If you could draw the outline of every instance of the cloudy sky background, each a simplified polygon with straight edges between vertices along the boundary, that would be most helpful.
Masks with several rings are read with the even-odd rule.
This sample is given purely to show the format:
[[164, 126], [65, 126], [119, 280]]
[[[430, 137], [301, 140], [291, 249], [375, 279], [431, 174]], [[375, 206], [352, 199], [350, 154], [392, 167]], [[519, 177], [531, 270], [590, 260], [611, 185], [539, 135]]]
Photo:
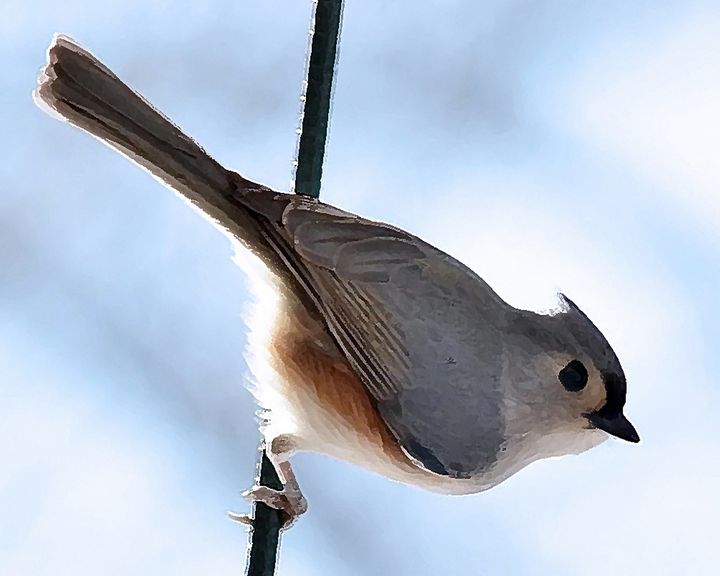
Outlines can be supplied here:
[[[279, 575], [468, 574], [488, 575], [717, 574], [720, 556], [716, 540], [720, 477], [719, 389], [715, 365], [720, 338], [720, 161], [720, 9], [714, 2], [561, 2], [440, 0], [413, 4], [372, 0], [347, 3], [323, 198], [352, 211], [400, 225], [462, 259], [516, 307], [552, 308], [558, 289], [572, 297], [603, 330], [622, 360], [629, 380], [628, 414], [644, 439], [637, 447], [613, 440], [585, 455], [537, 463], [488, 493], [463, 499], [431, 495], [314, 454], [296, 457], [297, 472], [311, 509], [284, 539]], [[73, 36], [195, 138], [222, 163], [277, 189], [289, 188], [310, 2], [65, 2], [5, 0], [0, 7], [0, 119], [4, 136], [0, 142], [0, 570], [9, 575], [240, 574], [245, 560], [245, 532], [224, 518], [226, 509], [245, 509], [238, 493], [252, 483], [257, 441], [252, 400], [243, 387], [247, 284], [226, 238], [166, 189], [110, 149], [35, 109], [30, 94], [51, 36], [57, 30]]]

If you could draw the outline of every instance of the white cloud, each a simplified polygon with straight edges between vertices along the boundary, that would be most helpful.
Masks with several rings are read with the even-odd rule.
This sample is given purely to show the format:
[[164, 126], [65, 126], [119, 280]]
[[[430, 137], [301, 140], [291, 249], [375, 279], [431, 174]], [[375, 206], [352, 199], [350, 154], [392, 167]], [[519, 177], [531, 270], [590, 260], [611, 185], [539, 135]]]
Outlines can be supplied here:
[[[222, 525], [229, 525], [221, 510], [206, 511], [208, 499], [205, 491], [193, 496], [172, 445], [141, 421], [131, 423], [103, 412], [103, 406], [89, 398], [79, 401], [73, 397], [73, 388], [57, 379], [58, 391], [49, 384], [51, 374], [40, 388], [34, 386], [33, 380], [5, 370], [3, 416], [0, 422], [0, 449], [3, 465], [0, 469], [0, 499], [7, 507], [0, 523], [4, 550], [0, 550], [3, 573], [29, 576], [47, 574], [119, 574], [155, 572], [178, 574], [194, 573], [235, 574], [244, 557], [244, 536], [236, 529], [237, 541], [234, 545], [223, 536]], [[62, 388], [70, 394], [57, 393]]]
[[720, 147], [720, 81], [720, 52], [717, 47], [720, 36], [720, 16], [716, 12], [692, 12], [682, 20], [669, 22], [648, 34], [624, 38], [610, 37], [608, 45], [599, 48], [590, 61], [582, 63], [583, 72], [573, 71], [571, 86], [563, 88], [568, 99], [560, 104], [557, 121], [564, 124], [567, 129], [605, 154], [611, 154], [636, 170], [671, 201], [673, 208], [678, 208], [700, 221], [716, 240], [720, 238], [720, 163], [717, 158]]
[[592, 497], [583, 489], [568, 489], [569, 497], [552, 510], [552, 515], [543, 512], [534, 532], [538, 546], [560, 566], [566, 566], [570, 572], [589, 576], [613, 574], [711, 575], [720, 563], [720, 550], [715, 544], [717, 505], [717, 486], [720, 479], [720, 461], [716, 445], [712, 442], [699, 442], [690, 447], [682, 440], [633, 460], [627, 459], [618, 479], [592, 487]]

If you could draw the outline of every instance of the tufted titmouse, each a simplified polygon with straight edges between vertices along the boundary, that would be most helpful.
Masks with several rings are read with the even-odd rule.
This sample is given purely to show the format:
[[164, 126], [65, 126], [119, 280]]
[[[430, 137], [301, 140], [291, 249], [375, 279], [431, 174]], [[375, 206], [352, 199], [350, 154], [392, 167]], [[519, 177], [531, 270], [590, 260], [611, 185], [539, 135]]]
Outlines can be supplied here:
[[310, 198], [275, 192], [226, 169], [128, 87], [94, 57], [66, 37], [56, 35], [34, 96], [39, 104], [123, 153], [190, 201], [232, 235], [252, 257], [239, 260], [252, 269], [259, 260], [265, 273], [259, 297], [273, 299], [272, 318], [264, 307], [256, 319], [251, 358], [256, 381], [252, 390], [267, 413], [263, 429], [270, 455], [286, 488], [280, 492], [257, 486], [248, 495], [285, 510], [292, 517], [306, 508], [287, 458], [296, 450], [317, 451], [360, 465], [395, 480], [450, 494], [468, 494], [491, 488], [536, 459], [584, 451], [602, 442], [608, 433], [633, 443], [640, 439], [623, 413], [627, 383], [618, 359], [603, 335], [572, 301], [561, 295], [561, 308], [549, 316], [516, 309], [505, 303], [483, 280], [457, 260], [401, 229], [362, 218]]

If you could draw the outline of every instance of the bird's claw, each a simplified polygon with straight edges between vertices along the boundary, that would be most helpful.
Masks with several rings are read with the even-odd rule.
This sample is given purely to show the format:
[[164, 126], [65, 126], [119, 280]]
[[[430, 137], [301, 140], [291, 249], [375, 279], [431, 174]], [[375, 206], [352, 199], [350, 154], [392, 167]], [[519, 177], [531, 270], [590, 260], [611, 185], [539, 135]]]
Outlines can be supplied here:
[[[280, 529], [287, 530], [307, 509], [307, 501], [300, 491], [288, 489], [287, 485], [281, 490], [276, 490], [265, 486], [257, 485], [241, 493], [242, 497], [252, 503], [261, 502], [272, 508], [280, 511], [283, 519], [283, 523]], [[253, 526], [253, 518], [245, 514], [240, 514], [229, 511], [228, 515], [231, 520], [247, 525]]]
[[235, 522], [249, 526], [253, 526], [253, 519], [247, 514], [242, 514], [228, 510], [227, 515], [229, 519]]

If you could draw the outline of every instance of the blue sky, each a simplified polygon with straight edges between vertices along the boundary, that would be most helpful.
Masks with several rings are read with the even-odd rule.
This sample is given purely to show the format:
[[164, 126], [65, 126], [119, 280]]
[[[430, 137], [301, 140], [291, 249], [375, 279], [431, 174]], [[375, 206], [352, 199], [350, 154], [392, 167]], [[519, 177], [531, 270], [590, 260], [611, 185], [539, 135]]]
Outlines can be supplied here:
[[[368, 1], [347, 4], [322, 199], [361, 214], [400, 225], [462, 259], [516, 307], [550, 309], [559, 289], [574, 299], [603, 330], [623, 362], [629, 383], [627, 412], [644, 440], [637, 447], [613, 440], [583, 455], [536, 463], [488, 493], [460, 498], [432, 495], [315, 454], [296, 457], [296, 467], [311, 509], [284, 539], [279, 574], [604, 574], [716, 574], [720, 558], [714, 535], [720, 504], [720, 437], [716, 424], [720, 399], [715, 366], [720, 337], [718, 291], [720, 251], [720, 78], [720, 8], [709, 2], [622, 2], [438, 1], [412, 3]], [[23, 2], [8, 0], [0, 6], [2, 158], [0, 173], [0, 570], [4, 574], [240, 574], [247, 542], [242, 529], [224, 518], [225, 510], [245, 507], [237, 493], [251, 484], [258, 440], [244, 359], [247, 283], [226, 237], [166, 189], [110, 149], [35, 109], [30, 94], [53, 32], [65, 32], [87, 47], [228, 167], [281, 190], [289, 188], [310, 3], [273, 0], [262, 2]]]

